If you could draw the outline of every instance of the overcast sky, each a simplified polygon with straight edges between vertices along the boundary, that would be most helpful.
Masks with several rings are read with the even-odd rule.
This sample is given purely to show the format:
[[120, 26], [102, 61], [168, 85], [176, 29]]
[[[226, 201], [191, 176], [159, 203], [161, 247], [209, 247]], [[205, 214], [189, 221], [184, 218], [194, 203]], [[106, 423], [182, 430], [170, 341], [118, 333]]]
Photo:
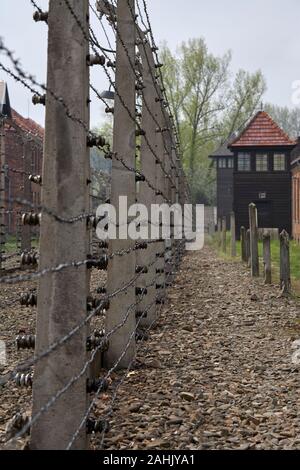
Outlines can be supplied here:
[[[196, 37], [204, 37], [211, 52], [220, 56], [230, 49], [233, 55], [232, 66], [233, 74], [241, 67], [252, 72], [261, 69], [267, 81], [268, 91], [264, 100], [275, 104], [291, 106], [292, 84], [295, 80], [300, 80], [300, 33], [299, 29], [300, 11], [300, 0], [147, 0], [154, 32], [157, 42], [166, 41], [173, 50], [180, 42]], [[20, 58], [24, 69], [35, 75], [40, 82], [45, 82], [46, 73], [47, 27], [44, 23], [35, 23], [32, 19], [33, 8], [29, 0], [1, 0], [0, 17], [0, 34], [7, 46], [15, 51], [17, 57]], [[25, 116], [29, 116], [43, 125], [44, 117], [42, 108], [31, 105], [31, 96], [21, 85], [17, 84], [0, 70], [0, 78], [8, 82], [12, 107]], [[103, 111], [97, 102], [93, 99], [92, 114], [92, 125], [99, 124], [103, 118]], [[93, 72], [92, 79], [94, 85], [100, 90], [107, 88], [105, 77], [98, 69], [97, 73]], [[99, 35], [100, 42], [104, 45], [105, 39], [98, 23], [93, 18], [93, 28]], [[35, 0], [39, 5], [47, 10], [48, 0]], [[0, 54], [0, 62], [4, 59]]]

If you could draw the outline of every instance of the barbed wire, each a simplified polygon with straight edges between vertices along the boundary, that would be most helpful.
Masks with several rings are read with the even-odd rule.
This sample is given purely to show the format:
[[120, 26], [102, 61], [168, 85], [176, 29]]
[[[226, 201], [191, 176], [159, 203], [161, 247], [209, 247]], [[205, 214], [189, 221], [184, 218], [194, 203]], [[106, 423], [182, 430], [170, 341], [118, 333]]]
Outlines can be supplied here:
[[[86, 376], [89, 367], [94, 361], [98, 352], [108, 345], [109, 339], [122, 328], [141, 303], [147, 304], [137, 317], [134, 328], [126, 339], [126, 343], [118, 357], [106, 373], [93, 398], [86, 409], [76, 430], [71, 436], [66, 448], [69, 451], [87, 422], [102, 388], [101, 384], [109, 379], [122, 362], [137, 334], [140, 326], [150, 310], [157, 305], [156, 310], [163, 308], [162, 302], [158, 302], [157, 280], [163, 278], [163, 285], [159, 284], [159, 288], [163, 294], [173, 272], [168, 274], [164, 269], [156, 269], [156, 275], [134, 294], [135, 301], [125, 308], [117, 323], [110, 331], [106, 331], [94, 348], [88, 358], [84, 358], [79, 370], [57, 391], [41, 406], [16, 435], [14, 439], [21, 438], [39, 420], [41, 416], [49, 411], [62, 396], [82, 378]], [[87, 315], [65, 334], [43, 350], [19, 364], [0, 378], [0, 386], [13, 381], [20, 372], [27, 371], [53, 354], [61, 347], [66, 344], [77, 334], [90, 324], [95, 316], [105, 313], [111, 300], [136, 287], [138, 279], [151, 268], [160, 264], [160, 258], [173, 269], [180, 257], [180, 248], [184, 240], [173, 245], [168, 252], [162, 247], [162, 253], [153, 253], [152, 261], [144, 266], [136, 266], [136, 274], [128, 281], [123, 280], [112, 292], [108, 292], [103, 288], [104, 297], [97, 299], [96, 308], [88, 309]], [[94, 136], [85, 121], [73, 115], [66, 102], [47, 86], [39, 83], [31, 73], [26, 73], [20, 63], [0, 38], [0, 51], [4, 52], [13, 66], [13, 71], [0, 63], [0, 67], [14, 79], [31, 92], [42, 98], [43, 96], [36, 88], [43, 90], [62, 106], [67, 117], [84, 128], [88, 136]], [[170, 170], [163, 157], [157, 153], [149, 139], [144, 133], [138, 116], [132, 113], [125, 100], [114, 82], [105, 64], [103, 69], [120, 102], [135, 125], [154, 158], [154, 162], [160, 166], [162, 174], [172, 185], [176, 185], [172, 171], [173, 151], [174, 140], [171, 127], [168, 131], [167, 144], [163, 131], [161, 136], [162, 142], [171, 164]], [[19, 283], [39, 280], [44, 276], [57, 274], [69, 269], [75, 270], [84, 267], [88, 269], [97, 266], [97, 262], [101, 259], [87, 255], [87, 259], [70, 261], [42, 269], [34, 268], [33, 272], [0, 277], [0, 284], [13, 286]], [[0, 197], [0, 201], [9, 204], [17, 204], [42, 213], [34, 214], [40, 218], [46, 215], [63, 224], [90, 223], [89, 218], [93, 219], [94, 228], [95, 215], [87, 211], [72, 217], [65, 217], [61, 214], [42, 204], [35, 204], [25, 198], [9, 197]], [[90, 7], [100, 22], [110, 49], [102, 46], [91, 26], [82, 25], [69, 0], [63, 1], [91, 49], [97, 54], [101, 51], [107, 59], [110, 54], [115, 54], [101, 17], [90, 4]], [[129, 172], [133, 173], [138, 181], [145, 183], [154, 193], [165, 201], [172, 204], [171, 196], [164, 194], [165, 189], [157, 188], [156, 183], [136, 167], [127, 163], [125, 157], [111, 151], [109, 143], [102, 145], [94, 145], [103, 151], [105, 156], [117, 160]], [[132, 242], [129, 247], [103, 255], [106, 267], [97, 269], [107, 270], [108, 262], [118, 257], [128, 256], [141, 249], [145, 249], [152, 244], [165, 244], [163, 239]], [[140, 81], [140, 76], [124, 42], [117, 27], [115, 31], [113, 21], [108, 20], [115, 35], [125, 49], [136, 80]], [[141, 87], [137, 104], [142, 100], [149, 116], [161, 131], [160, 119], [154, 115]], [[118, 390], [127, 378], [126, 372], [114, 389], [111, 406], [104, 415], [111, 415]], [[33, 176], [27, 171], [7, 166], [5, 171], [26, 176]], [[92, 169], [90, 172], [110, 180], [111, 176], [102, 170]], [[154, 300], [147, 302], [147, 290], [155, 285]], [[108, 106], [106, 101], [91, 83], [91, 89], [102, 103]], [[7, 298], [1, 304], [8, 308], [19, 300]], [[162, 98], [158, 83], [151, 71], [151, 76], [159, 98]], [[19, 253], [12, 253], [4, 257], [4, 262], [19, 255]], [[160, 101], [158, 105], [163, 120], [167, 118]], [[127, 368], [128, 372], [132, 368], [137, 356], [136, 353]], [[138, 4], [141, 21], [144, 27], [147, 25]], [[40, 14], [41, 10], [34, 0], [29, 0]], [[144, 42], [142, 42], [150, 71], [150, 65]], [[100, 200], [100, 196], [90, 193], [90, 197]], [[19, 208], [4, 212], [7, 214], [19, 211]], [[150, 221], [144, 221], [152, 225], [164, 226], [164, 224], [154, 224]], [[95, 188], [87, 187], [88, 191], [99, 191]], [[103, 242], [99, 241], [103, 248], [109, 248]], [[153, 36], [150, 28], [145, 34]], [[176, 177], [180, 176], [175, 163]], [[105, 422], [102, 439], [104, 439], [106, 428]], [[134, 23], [138, 26], [137, 18], [133, 17]], [[146, 331], [150, 331], [154, 322], [148, 327]]]

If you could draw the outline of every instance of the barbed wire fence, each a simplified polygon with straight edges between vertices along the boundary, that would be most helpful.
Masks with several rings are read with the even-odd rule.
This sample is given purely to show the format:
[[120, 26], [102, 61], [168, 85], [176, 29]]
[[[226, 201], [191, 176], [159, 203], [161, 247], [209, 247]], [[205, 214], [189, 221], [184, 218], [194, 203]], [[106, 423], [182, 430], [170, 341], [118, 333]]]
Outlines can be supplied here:
[[[1, 273], [0, 285], [13, 287], [25, 283], [35, 286], [22, 294], [21, 303], [27, 307], [37, 308], [36, 331], [28, 334], [21, 331], [16, 340], [18, 349], [30, 352], [23, 361], [0, 376], [0, 386], [6, 388], [12, 383], [32, 390], [32, 409], [30, 415], [18, 414], [12, 421], [13, 433], [9, 436], [13, 442], [30, 434], [29, 449], [88, 449], [90, 433], [99, 433], [102, 448], [119, 389], [126, 380], [128, 373], [135, 365], [141, 342], [156, 323], [166, 300], [166, 290], [172, 283], [185, 250], [185, 240], [175, 240], [175, 224], [173, 219], [170, 240], [133, 240], [120, 237], [116, 240], [96, 241], [95, 230], [103, 219], [95, 214], [97, 191], [93, 187], [89, 153], [91, 147], [96, 147], [112, 162], [109, 201], [116, 209], [119, 230], [126, 229], [133, 219], [122, 212], [118, 198], [126, 195], [128, 207], [136, 203], [142, 204], [150, 210], [152, 204], [185, 204], [191, 199], [181, 163], [180, 142], [166, 94], [146, 1], [133, 0], [99, 1], [95, 7], [86, 0], [50, 0], [47, 13], [31, 0], [35, 21], [44, 21], [48, 26], [48, 62], [47, 85], [38, 82], [34, 76], [26, 72], [11, 50], [0, 39], [0, 51], [10, 63], [10, 67], [0, 62], [0, 68], [33, 94], [33, 102], [46, 106], [46, 118], [42, 175], [32, 175], [28, 167], [24, 166], [24, 175], [43, 187], [40, 204], [29, 200], [26, 187], [22, 196], [12, 198], [6, 194], [3, 181], [5, 153], [1, 146], [1, 218], [7, 203], [15, 203], [23, 208], [22, 221], [24, 227], [38, 227], [40, 231], [39, 252], [34, 260], [39, 266], [31, 272]], [[106, 139], [90, 131], [90, 114], [91, 92], [106, 105], [106, 112], [114, 116], [112, 148]], [[90, 67], [101, 67], [114, 94], [114, 106], [110, 104], [90, 81]], [[100, 396], [108, 387], [112, 388], [111, 400], [101, 420], [93, 418], [93, 412]], [[96, 17], [108, 43], [107, 47], [100, 44], [90, 22], [91, 13]], [[115, 50], [106, 29], [108, 23], [117, 43]], [[153, 225], [150, 220], [141, 220], [150, 230]], [[112, 380], [114, 371], [122, 371], [117, 380]]]

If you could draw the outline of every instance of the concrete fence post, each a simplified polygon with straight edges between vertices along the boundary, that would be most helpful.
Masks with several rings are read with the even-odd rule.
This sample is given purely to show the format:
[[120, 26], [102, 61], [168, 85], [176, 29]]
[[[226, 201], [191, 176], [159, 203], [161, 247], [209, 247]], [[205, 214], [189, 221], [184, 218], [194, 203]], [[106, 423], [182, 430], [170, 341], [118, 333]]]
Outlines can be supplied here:
[[247, 254], [247, 243], [246, 234], [246, 230], [244, 226], [242, 226], [240, 232], [241, 250], [241, 258], [243, 262], [247, 262], [248, 261]]
[[220, 249], [222, 242], [222, 220], [219, 216], [218, 218], [217, 225], [217, 235], [218, 245]]
[[237, 253], [236, 252], [236, 225], [235, 214], [236, 213], [232, 212], [230, 217], [231, 225], [231, 257], [235, 258]]
[[[129, 116], [128, 109], [132, 117], [136, 115], [136, 93], [135, 72], [130, 64], [135, 64], [136, 54], [135, 50], [136, 36], [136, 27], [132, 15], [135, 10], [135, 0], [118, 0], [116, 12], [117, 26], [117, 40], [116, 71], [113, 140], [113, 153], [122, 158], [123, 163], [116, 158], [112, 158], [111, 203], [116, 210], [117, 221], [122, 214], [120, 204], [120, 197], [127, 198], [127, 208], [136, 203], [136, 174], [127, 168], [136, 168], [136, 122]], [[117, 296], [111, 299], [109, 313], [106, 317], [105, 323], [107, 334], [116, 328], [110, 339], [110, 345], [105, 357], [105, 365], [109, 368], [114, 366], [118, 369], [127, 368], [134, 358], [136, 349], [134, 332], [136, 327], [136, 286], [134, 281], [128, 288]], [[107, 288], [108, 295], [112, 295], [114, 291], [123, 287], [136, 277], [136, 253], [134, 249], [135, 241], [126, 237], [117, 237], [117, 240], [110, 240], [109, 247], [110, 254], [124, 250], [130, 250], [126, 256], [112, 258], [109, 262]], [[126, 225], [130, 222], [127, 214], [123, 214], [122, 223]]]
[[[148, 42], [139, 48], [143, 67], [143, 83], [144, 87], [143, 94], [141, 127], [145, 131], [146, 135], [141, 137], [140, 167], [142, 175], [147, 175], [147, 179], [154, 188], [156, 184], [156, 169], [155, 159], [148, 144], [149, 141], [153, 147], [157, 139], [156, 126], [151, 114], [156, 114], [156, 104], [155, 100], [156, 94], [152, 76], [155, 76], [153, 54]], [[147, 250], [137, 251], [136, 257], [138, 266], [149, 265], [148, 272], [140, 276], [139, 281], [139, 286], [147, 289], [147, 293], [137, 307], [137, 312], [142, 312], [147, 308], [147, 313], [140, 322], [141, 326], [149, 327], [156, 319], [157, 308], [156, 307], [156, 283], [152, 281], [156, 278], [157, 261], [156, 255], [157, 249], [156, 244], [148, 244]], [[156, 203], [156, 196], [155, 191], [151, 188], [147, 182], [139, 182], [138, 202], [145, 205], [148, 210], [149, 219], [148, 223], [149, 241], [151, 237], [151, 223], [150, 219], [151, 213], [151, 205]], [[149, 68], [149, 64], [153, 69]]]
[[6, 164], [5, 157], [5, 121], [4, 117], [0, 116], [0, 269], [1, 271], [5, 250], [6, 235], [5, 232], [5, 206], [6, 208], [5, 199], [5, 162]]
[[252, 277], [259, 277], [259, 263], [258, 240], [258, 232], [257, 213], [257, 209], [255, 204], [251, 203], [249, 206], [249, 211], [250, 233], [250, 245], [251, 267], [251, 271]]
[[[50, 0], [48, 18], [49, 34], [47, 87], [61, 98], [72, 114], [85, 124], [84, 126], [68, 117], [64, 106], [48, 92], [46, 99], [46, 116], [43, 172], [42, 205], [61, 217], [69, 219], [87, 212], [89, 201], [88, 173], [89, 161], [86, 127], [89, 127], [89, 69], [87, 64], [88, 44], [65, 3], [54, 0]], [[38, 361], [35, 367], [33, 389], [33, 418], [39, 414], [40, 409], [50, 407], [32, 424], [30, 448], [34, 450], [65, 450], [87, 411], [87, 395], [86, 390], [87, 374], [82, 373], [87, 363], [87, 328], [83, 327], [65, 343]], [[36, 354], [40, 355], [53, 344], [66, 336], [77, 326], [85, 320], [87, 315], [88, 277], [86, 263], [76, 269], [72, 268], [57, 272], [50, 272], [39, 279], [36, 342]], [[40, 269], [42, 270], [79, 260], [86, 261], [88, 247], [87, 224], [84, 218], [73, 223], [64, 223], [42, 211], [40, 242]], [[89, 0], [69, 0], [69, 4], [84, 28], [87, 36], [89, 33], [88, 14]], [[84, 425], [73, 444], [73, 450], [85, 449], [87, 445], [86, 429]], [[64, 393], [49, 406], [54, 397], [66, 387]], [[74, 377], [79, 377], [71, 386], [67, 386]]]
[[222, 248], [222, 252], [225, 253], [226, 253], [227, 249], [227, 239], [226, 241], [227, 235], [227, 226], [226, 217], [223, 217], [222, 220], [222, 242], [221, 244]]
[[284, 229], [280, 235], [280, 287], [283, 295], [287, 295], [291, 293], [291, 285], [290, 262], [290, 248], [289, 235]]
[[265, 284], [271, 284], [272, 282], [272, 278], [271, 257], [271, 238], [270, 234], [265, 234], [263, 237], [263, 254], [264, 266]]

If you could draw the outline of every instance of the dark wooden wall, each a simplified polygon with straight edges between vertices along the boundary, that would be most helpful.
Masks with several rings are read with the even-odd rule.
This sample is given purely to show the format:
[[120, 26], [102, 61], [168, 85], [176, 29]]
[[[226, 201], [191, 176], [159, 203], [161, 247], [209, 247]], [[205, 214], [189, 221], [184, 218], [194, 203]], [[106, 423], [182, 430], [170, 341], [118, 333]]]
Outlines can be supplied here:
[[227, 169], [217, 169], [217, 211], [218, 217], [222, 217], [226, 216], [228, 230], [230, 227], [230, 214], [233, 209], [233, 169]]
[[[254, 171], [254, 156], [259, 151], [258, 149], [252, 150], [252, 171], [248, 172], [237, 172], [237, 154], [235, 158], [234, 185], [234, 211], [236, 215], [236, 226], [237, 236], [240, 237], [240, 229], [242, 225], [249, 229], [249, 219], [248, 212], [249, 204], [253, 203], [257, 204], [258, 210], [258, 220], [260, 228], [278, 228], [281, 232], [284, 228], [291, 236], [292, 232], [292, 176], [290, 166], [290, 154], [286, 149], [276, 148], [275, 151], [279, 153], [287, 153], [287, 164], [286, 171], [275, 172], [277, 171], [260, 172]], [[263, 199], [259, 196], [264, 193], [267, 196]], [[270, 150], [270, 156], [274, 150]]]

